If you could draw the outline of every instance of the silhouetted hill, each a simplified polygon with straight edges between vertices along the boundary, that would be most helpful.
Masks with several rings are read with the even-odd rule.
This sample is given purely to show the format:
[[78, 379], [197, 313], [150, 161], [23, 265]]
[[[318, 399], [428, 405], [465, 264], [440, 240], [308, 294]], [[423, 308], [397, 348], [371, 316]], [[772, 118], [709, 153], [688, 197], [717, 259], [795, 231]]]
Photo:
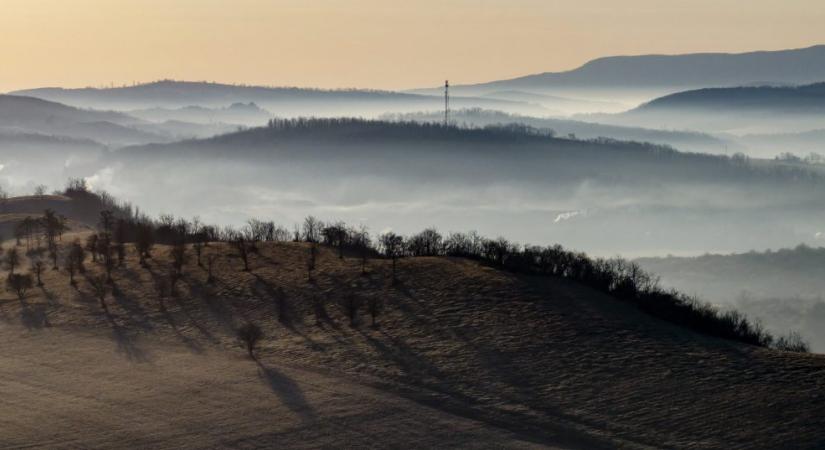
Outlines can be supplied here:
[[773, 133], [784, 133], [804, 131], [819, 127], [825, 117], [825, 82], [801, 86], [760, 86], [698, 89], [672, 94], [657, 98], [634, 109], [620, 114], [594, 114], [583, 117], [589, 120], [613, 124], [642, 126], [658, 128], [682, 128], [687, 127], [703, 131], [718, 132], [726, 131], [738, 134]]
[[503, 90], [559, 91], [589, 89], [609, 90], [618, 89], [656, 90], [665, 89], [682, 90], [686, 88], [721, 86], [737, 86], [753, 84], [775, 83], [805, 84], [825, 80], [825, 46], [820, 45], [807, 48], [776, 51], [762, 51], [737, 54], [715, 53], [703, 53], [676, 55], [615, 56], [596, 59], [574, 70], [556, 73], [545, 73], [486, 83], [456, 87], [456, 92], [475, 94]]
[[[258, 209], [264, 200], [273, 214], [315, 208], [333, 213], [341, 203], [348, 206], [346, 221], [371, 215], [371, 225], [380, 229], [400, 223], [418, 228], [433, 223], [448, 229], [464, 229], [470, 225], [492, 235], [509, 229], [518, 217], [524, 221], [513, 236], [523, 241], [555, 240], [602, 255], [619, 254], [630, 256], [775, 246], [788, 242], [808, 242], [814, 237], [807, 229], [825, 215], [825, 179], [822, 172], [806, 166], [737, 157], [679, 152], [666, 146], [603, 139], [585, 140], [550, 136], [546, 132], [521, 125], [467, 129], [436, 124], [370, 121], [351, 119], [293, 120], [208, 139], [127, 148], [110, 154], [100, 164], [102, 174], [134, 187], [129, 194], [142, 204], [153, 204], [156, 211], [166, 211], [184, 201], [187, 214], [214, 218], [219, 211], [210, 207], [207, 200], [218, 196], [236, 211], [243, 205]], [[220, 191], [212, 181], [217, 172], [233, 189]]]
[[718, 88], [710, 88], [677, 93], [656, 99], [630, 112], [642, 114], [647, 113], [656, 114], [663, 110], [692, 111], [711, 111], [717, 114], [738, 114], [750, 112], [764, 112], [776, 114], [825, 114], [825, 82], [801, 86], [769, 86]]
[[18, 223], [26, 218], [31, 218], [35, 219], [41, 217], [46, 209], [50, 209], [57, 214], [65, 217], [70, 230], [74, 232], [94, 230], [99, 218], [100, 211], [110, 208], [99, 196], [88, 193], [69, 192], [68, 194], [37, 195], [13, 197], [5, 199], [0, 199], [0, 241], [13, 238], [15, 227]]
[[35, 147], [41, 145], [69, 146], [74, 147], [99, 147], [103, 145], [91, 139], [83, 138], [76, 138], [65, 136], [59, 136], [25, 131], [17, 128], [11, 129], [0, 129], [0, 146], [7, 147], [3, 149], [8, 151], [8, 147], [15, 146], [30, 146]]
[[[303, 115], [325, 116], [344, 115], [374, 115], [387, 112], [443, 108], [443, 98], [439, 95], [430, 96], [375, 90], [327, 90], [299, 88], [248, 86], [201, 82], [189, 82], [165, 80], [140, 85], [112, 88], [89, 88], [79, 89], [45, 88], [17, 91], [16, 94], [41, 98], [77, 106], [125, 110], [157, 108], [181, 108], [191, 106], [199, 106], [211, 108], [223, 108], [236, 103], [256, 103], [275, 115], [289, 117]], [[469, 98], [455, 97], [452, 102], [458, 107], [492, 107], [513, 111], [542, 112], [544, 108], [522, 102], [483, 98]]]
[[418, 172], [402, 171], [397, 175], [424, 176], [452, 172], [457, 178], [479, 169], [495, 178], [541, 178], [553, 183], [584, 177], [602, 178], [635, 185], [649, 183], [653, 180], [734, 180], [753, 177], [765, 182], [769, 180], [804, 179], [817, 184], [824, 181], [815, 171], [766, 162], [751, 165], [723, 156], [679, 152], [670, 147], [641, 142], [631, 142], [607, 139], [582, 140], [556, 136], [550, 131], [519, 124], [497, 125], [474, 128], [446, 127], [439, 123], [423, 122], [376, 121], [357, 119], [297, 119], [272, 121], [271, 126], [250, 129], [206, 139], [128, 148], [112, 156], [116, 158], [135, 157], [189, 157], [193, 155], [241, 158], [270, 163], [288, 160], [315, 161], [320, 167], [330, 162], [352, 161], [353, 167], [376, 168], [391, 165], [400, 167], [407, 163], [416, 166], [440, 162], [429, 169]]
[[155, 122], [165, 122], [169, 121], [186, 122], [198, 124], [212, 124], [216, 123], [250, 125], [260, 126], [273, 116], [272, 114], [253, 103], [234, 103], [228, 107], [218, 108], [209, 108], [198, 106], [188, 106], [180, 108], [154, 108], [128, 111], [130, 115]]
[[[102, 447], [152, 448], [160, 442], [176, 447], [459, 447], [642, 448], [817, 447], [825, 424], [824, 357], [779, 351], [703, 336], [654, 318], [613, 297], [562, 278], [513, 274], [462, 258], [412, 257], [398, 261], [398, 282], [391, 283], [392, 261], [371, 254], [363, 274], [358, 256], [318, 245], [315, 271], [308, 281], [306, 266], [310, 245], [302, 242], [260, 242], [249, 258], [249, 271], [244, 271], [235, 245], [213, 241], [202, 249], [204, 260], [214, 257], [213, 281], [208, 281], [207, 269], [196, 264], [193, 246], [184, 245], [185, 258], [177, 283], [170, 286], [172, 248], [157, 244], [143, 268], [133, 245], [127, 244], [124, 262], [111, 268], [112, 279], [98, 299], [92, 282], [105, 274], [104, 263], [86, 258], [85, 270], [71, 285], [66, 270], [45, 270], [43, 288], [34, 288], [20, 298], [8, 291], [0, 292], [0, 349], [7, 364], [0, 373], [5, 403], [27, 406], [25, 415], [15, 408], [0, 408], [5, 446], [58, 446], [92, 442]], [[254, 361], [239, 347], [235, 329], [246, 323], [255, 323], [264, 331]], [[373, 327], [368, 306], [378, 301], [381, 307]], [[48, 434], [34, 425], [48, 423]]]
[[[721, 139], [708, 134], [696, 132], [648, 129], [639, 127], [626, 127], [565, 119], [541, 118], [506, 113], [499, 111], [476, 109], [462, 109], [451, 113], [452, 123], [482, 127], [490, 125], [523, 124], [543, 130], [551, 130], [558, 136], [566, 137], [571, 135], [580, 139], [612, 138], [616, 140], [646, 142], [671, 146], [684, 151], [715, 153], [726, 153], [738, 147], [734, 142]], [[414, 113], [385, 116], [391, 120], [426, 122], [437, 122], [444, 117], [436, 111], [429, 113]]]
[[[481, 97], [524, 102], [538, 104], [548, 108], [548, 112], [557, 115], [565, 115], [581, 113], [600, 112], [621, 112], [628, 108], [621, 103], [595, 100], [588, 100], [556, 96], [556, 95], [541, 94], [534, 92], [514, 90], [502, 90], [480, 94]], [[463, 90], [460, 86], [457, 92], [461, 92]]]
[[166, 140], [158, 135], [137, 129], [142, 122], [141, 120], [119, 112], [81, 109], [37, 98], [9, 95], [0, 95], [0, 130], [3, 129], [68, 137], [91, 139], [102, 143], [119, 145], [158, 142]]

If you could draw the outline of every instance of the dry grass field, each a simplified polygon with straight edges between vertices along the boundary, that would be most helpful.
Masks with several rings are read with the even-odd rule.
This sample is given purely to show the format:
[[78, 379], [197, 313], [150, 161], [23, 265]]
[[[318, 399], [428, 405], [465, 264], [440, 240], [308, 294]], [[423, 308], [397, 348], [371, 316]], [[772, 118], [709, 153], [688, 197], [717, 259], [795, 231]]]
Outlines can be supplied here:
[[[21, 301], [14, 292], [2, 292], [0, 302], [0, 447], [99, 448], [447, 447], [674, 448], [814, 448], [825, 444], [825, 356], [781, 352], [706, 337], [649, 317], [630, 306], [569, 281], [543, 277], [518, 276], [458, 258], [410, 258], [399, 261], [399, 283], [391, 284], [390, 261], [370, 258], [364, 275], [357, 258], [320, 247], [316, 271], [307, 279], [307, 243], [263, 243], [251, 257], [249, 273], [231, 246], [210, 243], [203, 255], [216, 254], [215, 283], [207, 283], [207, 271], [196, 264], [193, 250], [173, 295], [160, 295], [155, 287], [169, 269], [168, 249], [157, 245], [147, 268], [141, 268], [131, 247], [124, 265], [115, 269], [105, 308], [101, 308], [86, 278], [103, 269], [90, 261], [74, 287], [63, 270], [44, 272], [44, 286], [32, 288]], [[235, 336], [235, 329], [245, 322], [259, 323], [265, 334], [255, 360], [248, 357]], [[373, 324], [369, 305], [384, 305]], [[86, 231], [62, 238], [66, 244]], [[349, 313], [353, 304], [358, 308], [354, 322]]]

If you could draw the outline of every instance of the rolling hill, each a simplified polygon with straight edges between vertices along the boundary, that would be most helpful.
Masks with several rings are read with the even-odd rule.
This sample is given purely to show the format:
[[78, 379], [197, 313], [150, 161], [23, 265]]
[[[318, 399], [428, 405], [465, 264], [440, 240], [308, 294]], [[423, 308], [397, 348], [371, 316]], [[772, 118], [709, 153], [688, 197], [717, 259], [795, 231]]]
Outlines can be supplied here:
[[769, 83], [806, 84], [825, 80], [825, 46], [819, 45], [806, 48], [775, 51], [762, 51], [736, 54], [716, 53], [702, 53], [678, 55], [652, 55], [604, 57], [591, 61], [576, 69], [567, 72], [545, 73], [472, 85], [456, 86], [456, 92], [469, 95], [474, 95], [503, 90], [522, 90], [539, 93], [554, 92], [602, 90], [678, 91], [692, 88], [738, 86]]
[[138, 128], [142, 121], [123, 113], [112, 111], [101, 111], [76, 108], [62, 104], [37, 98], [12, 95], [0, 95], [0, 130], [42, 134], [94, 140], [102, 143], [116, 145], [125, 145], [168, 141], [165, 138]]
[[[2, 446], [160, 447], [273, 447], [436, 446], [538, 448], [626, 448], [815, 447], [821, 443], [825, 414], [825, 360], [822, 356], [782, 352], [702, 336], [651, 317], [624, 303], [564, 279], [515, 275], [460, 258], [431, 257], [405, 258], [399, 262], [399, 284], [390, 283], [390, 260], [369, 258], [365, 276], [355, 255], [340, 257], [332, 250], [321, 246], [312, 280], [306, 280], [307, 243], [262, 243], [251, 257], [250, 272], [244, 272], [235, 248], [213, 242], [204, 251], [217, 257], [214, 283], [207, 283], [205, 269], [197, 265], [190, 247], [182, 278], [170, 297], [155, 288], [169, 271], [169, 247], [157, 246], [147, 268], [141, 268], [130, 245], [125, 263], [113, 270], [113, 282], [101, 308], [88, 281], [103, 268], [87, 260], [87, 271], [73, 287], [64, 271], [45, 271], [43, 285], [18, 298], [11, 292], [0, 293], [0, 396], [9, 407], [0, 411]], [[235, 339], [234, 328], [251, 320], [266, 332], [255, 361], [246, 357]], [[366, 304], [379, 297], [384, 305], [373, 327]], [[346, 309], [354, 297], [361, 305], [353, 322]]]
[[[682, 151], [721, 154], [732, 153], [740, 147], [733, 141], [698, 132], [651, 129], [611, 125], [567, 119], [533, 117], [506, 113], [499, 111], [476, 109], [462, 109], [451, 113], [452, 122], [461, 126], [472, 126], [481, 127], [493, 125], [522, 124], [544, 130], [552, 130], [558, 136], [573, 136], [580, 139], [593, 139], [606, 138], [624, 141], [646, 142], [670, 146]], [[435, 112], [429, 113], [416, 113], [389, 115], [382, 117], [391, 120], [426, 122], [438, 122], [444, 119], [442, 115]]]
[[[704, 251], [744, 251], [766, 245], [777, 246], [814, 241], [816, 225], [823, 218], [822, 173], [813, 168], [776, 162], [681, 152], [662, 146], [605, 139], [585, 140], [550, 136], [540, 130], [517, 126], [465, 129], [425, 123], [405, 123], [351, 119], [273, 121], [273, 125], [207, 139], [127, 148], [107, 155], [88, 176], [118, 180], [117, 189], [155, 213], [173, 210], [221, 223], [229, 216], [237, 223], [250, 218], [250, 211], [297, 221], [309, 210], [320, 216], [335, 216], [356, 224], [365, 219], [373, 230], [400, 226], [405, 233], [431, 225], [450, 230], [474, 229], [488, 235], [506, 234], [524, 242], [558, 241], [600, 255], [694, 254]], [[231, 187], [218, 190], [213, 182], [216, 169]], [[697, 232], [705, 236], [700, 247], [695, 240]]]
[[825, 114], [825, 82], [799, 86], [759, 86], [698, 89], [675, 93], [655, 99], [627, 112], [616, 114], [595, 114], [583, 116], [586, 120], [620, 125], [642, 126], [654, 128], [669, 128], [684, 127], [709, 132], [727, 132], [739, 135], [749, 134], [788, 133], [804, 132], [820, 127]]
[[[126, 87], [69, 89], [57, 88], [41, 88], [17, 91], [13, 94], [35, 97], [80, 107], [123, 110], [162, 108], [173, 109], [191, 107], [224, 108], [236, 103], [254, 103], [281, 117], [358, 115], [363, 116], [375, 116], [382, 113], [435, 109], [443, 108], [443, 94], [433, 96], [373, 90], [326, 90], [297, 88], [230, 85], [216, 83], [163, 80], [155, 82]], [[451, 100], [456, 107], [484, 107], [516, 112], [542, 114], [548, 112], [541, 106], [518, 101], [457, 96]]]
[[212, 124], [216, 123], [261, 126], [273, 116], [269, 112], [252, 103], [245, 104], [241, 103], [233, 103], [227, 107], [219, 108], [208, 108], [197, 106], [189, 106], [181, 108], [154, 108], [128, 111], [130, 115], [154, 122], [164, 122], [171, 121], [186, 122], [196, 124]]
[[718, 114], [739, 114], [751, 112], [760, 112], [776, 114], [825, 114], [825, 82], [801, 86], [768, 86], [717, 88], [709, 88], [677, 93], [656, 99], [643, 105], [631, 112], [641, 114], [648, 113], [655, 114], [670, 110], [687, 112], [696, 111], [706, 112], [712, 111]]

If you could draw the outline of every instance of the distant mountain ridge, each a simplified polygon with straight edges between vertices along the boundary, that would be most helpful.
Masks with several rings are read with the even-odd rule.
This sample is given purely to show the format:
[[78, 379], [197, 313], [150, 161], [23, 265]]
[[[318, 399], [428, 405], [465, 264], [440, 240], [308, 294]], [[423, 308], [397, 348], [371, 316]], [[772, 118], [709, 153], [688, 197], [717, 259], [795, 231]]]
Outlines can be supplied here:
[[[159, 108], [182, 108], [194, 106], [213, 108], [224, 108], [237, 103], [254, 103], [276, 115], [287, 116], [315, 115], [320, 116], [376, 114], [392, 111], [439, 109], [443, 107], [443, 97], [387, 91], [356, 89], [329, 90], [288, 87], [273, 87], [223, 84], [207, 82], [163, 80], [139, 85], [110, 88], [84, 88], [80, 89], [42, 88], [16, 91], [11, 94], [29, 96], [81, 107], [124, 110]], [[547, 113], [543, 107], [525, 102], [491, 98], [465, 98], [457, 96], [451, 100], [456, 107], [476, 106], [526, 112]]]
[[741, 112], [745, 110], [757, 111], [758, 110], [774, 112], [825, 113], [825, 82], [801, 86], [774, 86], [711, 88], [687, 91], [658, 98], [641, 106], [636, 110], [648, 112], [666, 108], [673, 108], [682, 110], [695, 109], [701, 109], [728, 110], [734, 112]]
[[[707, 134], [696, 132], [627, 127], [566, 119], [548, 118], [541, 118], [503, 113], [499, 111], [476, 109], [462, 109], [451, 112], [451, 117], [455, 124], [479, 126], [513, 124], [522, 124], [544, 130], [550, 129], [560, 136], [576, 137], [583, 139], [596, 139], [605, 138], [628, 141], [648, 142], [656, 144], [668, 145], [684, 151], [715, 153], [722, 153], [736, 146], [733, 142]], [[426, 122], [439, 122], [443, 117], [437, 112], [419, 113], [389, 115], [382, 117], [391, 120]]]
[[157, 142], [166, 140], [153, 133], [139, 129], [144, 121], [120, 112], [91, 110], [77, 108], [58, 103], [37, 98], [12, 95], [0, 95], [0, 129], [12, 132], [23, 132], [83, 139], [91, 139], [102, 143], [119, 145]]
[[825, 82], [798, 86], [775, 86], [708, 88], [680, 92], [659, 97], [621, 114], [597, 114], [581, 117], [586, 120], [617, 125], [627, 125], [660, 128], [690, 128], [712, 133], [725, 132], [737, 134], [794, 133], [820, 128], [825, 118]]
[[636, 88], [641, 89], [671, 87], [680, 89], [717, 86], [721, 87], [771, 83], [808, 84], [825, 80], [825, 44], [805, 48], [775, 51], [762, 51], [743, 53], [701, 53], [677, 55], [612, 56], [595, 59], [574, 70], [553, 73], [549, 72], [508, 79], [455, 87], [457, 92], [484, 92], [490, 90], [544, 90], [568, 88], [588, 88], [597, 89]]

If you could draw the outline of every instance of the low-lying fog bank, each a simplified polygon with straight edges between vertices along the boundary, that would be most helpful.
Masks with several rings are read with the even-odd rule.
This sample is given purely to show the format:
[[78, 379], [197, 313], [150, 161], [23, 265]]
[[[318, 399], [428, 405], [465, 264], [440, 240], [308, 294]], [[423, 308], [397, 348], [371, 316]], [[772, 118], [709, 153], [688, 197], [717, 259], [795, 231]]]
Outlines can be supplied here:
[[[772, 331], [798, 330], [811, 344], [814, 351], [825, 352], [825, 280], [822, 276], [822, 268], [825, 264], [825, 247], [798, 246], [792, 249], [734, 254], [709, 254], [697, 257], [640, 258], [636, 261], [645, 269], [660, 275], [664, 285], [711, 300], [722, 307], [732, 307], [762, 321], [766, 327]], [[820, 240], [820, 245], [825, 245], [825, 240]]]
[[28, 193], [39, 183], [58, 189], [68, 177], [84, 177], [93, 186], [135, 203], [149, 213], [172, 213], [220, 224], [240, 224], [252, 217], [266, 217], [288, 225], [309, 215], [367, 225], [373, 232], [391, 228], [407, 234], [431, 225], [445, 231], [475, 230], [489, 236], [501, 235], [525, 243], [560, 243], [598, 256], [689, 255], [793, 246], [801, 242], [816, 245], [825, 214], [825, 179], [814, 170], [794, 164], [680, 153], [658, 146], [602, 140], [588, 141], [554, 138], [528, 128], [511, 127], [482, 130], [463, 130], [432, 125], [334, 120], [284, 122], [208, 140], [110, 150], [92, 145], [68, 148], [64, 143], [45, 146], [36, 154], [10, 146], [0, 154], [0, 184], [10, 193]]

